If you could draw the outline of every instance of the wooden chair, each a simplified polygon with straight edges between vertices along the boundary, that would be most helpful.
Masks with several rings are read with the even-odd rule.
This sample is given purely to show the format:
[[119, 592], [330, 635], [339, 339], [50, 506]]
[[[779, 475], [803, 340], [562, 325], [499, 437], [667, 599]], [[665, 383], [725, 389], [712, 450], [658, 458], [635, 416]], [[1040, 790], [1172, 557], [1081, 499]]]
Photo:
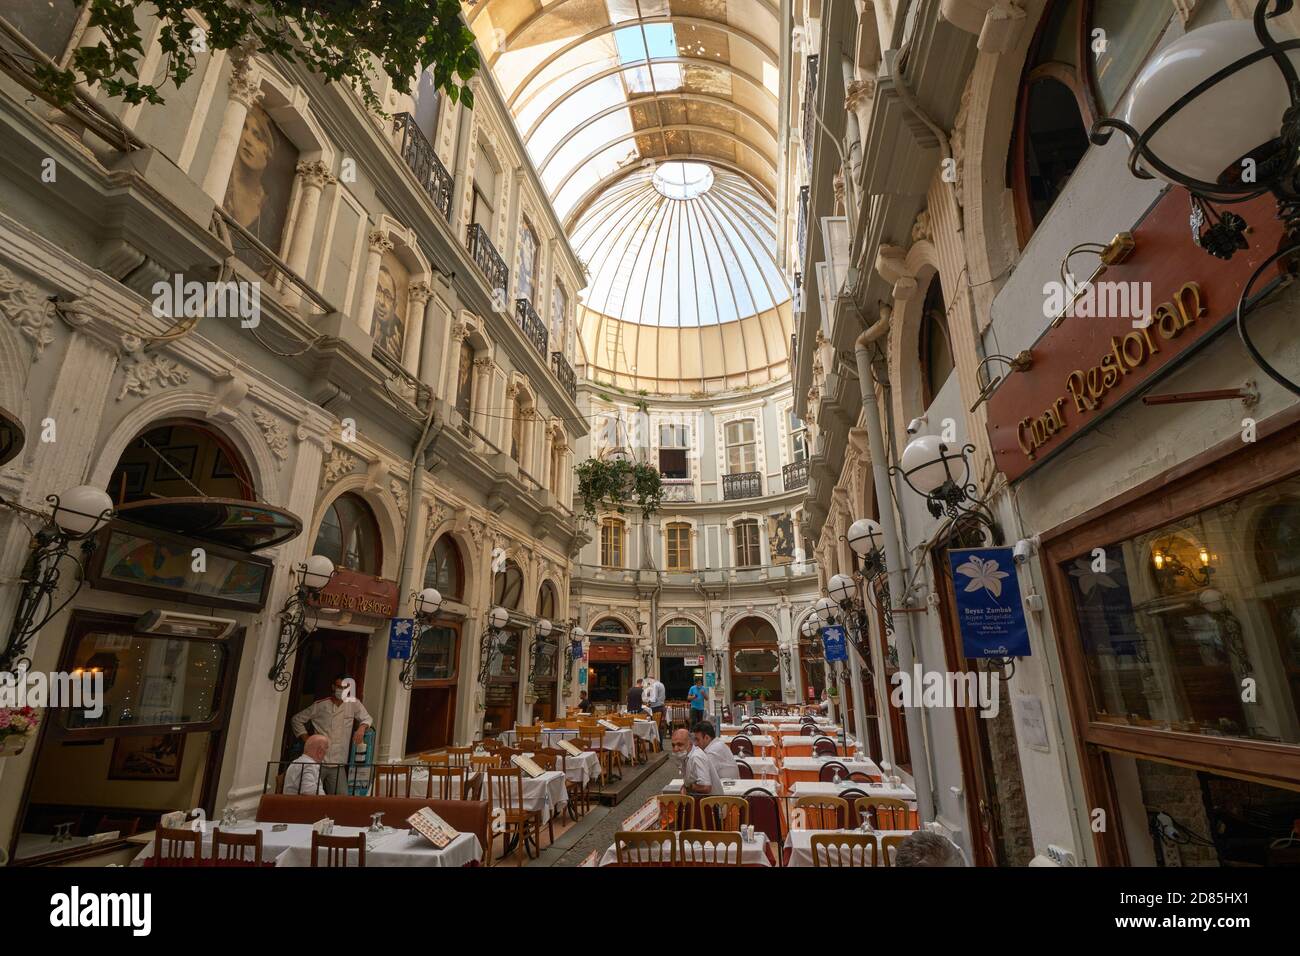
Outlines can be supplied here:
[[[486, 770], [490, 803], [493, 810], [500, 808], [504, 814], [503, 840], [507, 847], [509, 837], [512, 832], [517, 840], [516, 850], [520, 853], [518, 863], [522, 867], [524, 855], [535, 856], [540, 852], [540, 827], [542, 822], [540, 811], [526, 809], [523, 804], [523, 772], [517, 768], [492, 767]], [[529, 852], [529, 839], [537, 852]]]
[[[548, 753], [545, 748], [540, 748], [531, 758], [544, 770], [553, 772], [558, 770], [565, 773], [566, 791], [568, 782], [567, 773], [560, 761], [553, 753]], [[552, 808], [551, 814], [545, 821], [548, 827], [549, 845], [554, 843], [554, 820], [559, 811], [558, 806]]]
[[674, 866], [678, 863], [676, 835], [657, 831], [620, 831], [615, 834], [615, 843], [617, 862], [625, 866]]
[[373, 775], [370, 795], [374, 797], [392, 798], [396, 797], [407, 798], [411, 796], [411, 780], [413, 768], [409, 765], [378, 765], [373, 768]]
[[517, 746], [529, 752], [541, 747], [541, 726], [517, 725], [515, 729], [515, 738]]
[[426, 788], [425, 799], [440, 799], [444, 800], [461, 799], [470, 799], [464, 795], [466, 774], [462, 768], [456, 767], [432, 765], [427, 770], [428, 774]]
[[351, 837], [343, 836], [325, 835], [312, 831], [310, 867], [319, 867], [319, 850], [326, 850], [325, 868], [344, 868], [348, 866], [348, 852], [354, 849], [357, 853], [357, 867], [366, 867], [366, 839], [364, 831]]
[[[187, 828], [167, 828], [160, 826], [154, 832], [154, 841], [153, 866], [193, 866], [200, 865], [202, 861], [201, 846], [201, 836], [199, 831]], [[185, 853], [188, 846], [189, 854]]]
[[893, 854], [907, 837], [899, 834], [880, 835], [878, 839], [879, 845], [880, 865], [887, 867], [894, 866]]
[[444, 751], [436, 751], [434, 752], [422, 753], [416, 756], [420, 762], [430, 766], [450, 766], [450, 761], [449, 754]]
[[251, 833], [223, 833], [219, 827], [213, 830], [213, 839], [211, 853], [211, 860], [214, 866], [259, 866], [263, 864], [263, 833], [260, 828]]
[[474, 773], [480, 772], [490, 768], [503, 766], [504, 760], [508, 759], [499, 752], [495, 754], [473, 755], [469, 758], [469, 772]]
[[586, 786], [580, 781], [570, 779], [567, 767], [568, 753], [561, 748], [544, 748], [533, 756], [535, 760], [544, 757], [550, 760], [549, 769], [559, 770], [565, 774], [566, 791], [568, 796], [568, 812], [571, 819], [576, 821], [588, 811], [588, 796]]
[[857, 798], [854, 804], [854, 808], [859, 819], [868, 818], [873, 828], [878, 830], [899, 829], [907, 829], [909, 809], [905, 801], [897, 798], [877, 797]]
[[450, 765], [464, 768], [468, 767], [469, 758], [473, 752], [473, 747], [465, 746], [467, 747], [451, 747], [447, 748], [447, 752]]
[[621, 769], [622, 765], [621, 754], [616, 750], [604, 747], [605, 728], [598, 725], [580, 725], [578, 734], [588, 742], [587, 748], [597, 753], [601, 762], [603, 780], [622, 779]]
[[740, 796], [724, 795], [703, 797], [698, 802], [701, 829], [712, 831], [739, 831], [742, 826], [748, 823], [749, 813], [749, 803]]
[[820, 829], [831, 830], [844, 829], [847, 825], [849, 813], [849, 805], [845, 799], [835, 796], [807, 795], [796, 798], [793, 809], [797, 815], [801, 809], [806, 825], [802, 827], [792, 827], [798, 829]]
[[473, 773], [466, 776], [462, 781], [462, 798], [467, 800], [480, 801], [484, 799], [484, 777], [482, 773]]
[[485, 751], [489, 753], [494, 753], [498, 751], [502, 745], [495, 737], [488, 737], [480, 741], [480, 744]]
[[876, 838], [870, 834], [845, 832], [814, 834], [810, 841], [814, 867], [876, 867]]
[[678, 866], [740, 866], [742, 859], [742, 839], [739, 832], [726, 832], [710, 830], [687, 830], [678, 834], [679, 839], [678, 856]]
[[660, 793], [658, 797], [661, 814], [661, 828], [681, 831], [695, 828], [696, 800], [692, 795], [679, 793]]

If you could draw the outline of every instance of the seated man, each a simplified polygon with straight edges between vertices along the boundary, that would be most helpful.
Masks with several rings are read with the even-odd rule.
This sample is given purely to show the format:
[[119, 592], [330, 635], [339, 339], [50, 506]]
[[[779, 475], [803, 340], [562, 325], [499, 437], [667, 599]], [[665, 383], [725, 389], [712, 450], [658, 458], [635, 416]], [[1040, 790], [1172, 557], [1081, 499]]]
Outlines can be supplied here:
[[738, 762], [728, 746], [716, 738], [714, 727], [711, 721], [703, 721], [696, 726], [694, 735], [696, 744], [706, 755], [716, 768], [719, 778], [723, 780], [739, 778]]
[[893, 865], [899, 867], [964, 867], [966, 864], [959, 848], [948, 838], [940, 834], [924, 830], [917, 830], [906, 837], [897, 848]]
[[305, 743], [303, 754], [290, 764], [285, 773], [283, 793], [297, 795], [319, 795], [325, 793], [321, 780], [320, 765], [328, 751], [330, 742], [328, 737], [318, 734], [309, 737]]
[[594, 702], [588, 696], [587, 691], [580, 691], [580, 698], [578, 706], [579, 712], [586, 714], [591, 714], [594, 710]]
[[673, 732], [672, 741], [673, 752], [681, 762], [683, 783], [682, 792], [697, 797], [723, 794], [723, 787], [716, 767], [701, 748], [693, 745], [688, 731], [684, 728], [679, 728]]

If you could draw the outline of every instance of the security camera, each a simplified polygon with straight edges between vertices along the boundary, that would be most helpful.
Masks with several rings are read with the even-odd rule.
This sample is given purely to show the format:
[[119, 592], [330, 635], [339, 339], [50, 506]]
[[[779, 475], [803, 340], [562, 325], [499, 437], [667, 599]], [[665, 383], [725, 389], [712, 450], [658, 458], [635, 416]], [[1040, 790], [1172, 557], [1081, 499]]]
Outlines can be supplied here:
[[1031, 557], [1034, 551], [1034, 545], [1031, 539], [1024, 538], [1017, 541], [1013, 550], [1013, 557], [1016, 564], [1021, 565], [1027, 564]]
[[912, 435], [919, 434], [924, 425], [928, 423], [928, 416], [924, 415], [919, 417], [912, 419], [908, 425], [906, 430], [907, 434]]

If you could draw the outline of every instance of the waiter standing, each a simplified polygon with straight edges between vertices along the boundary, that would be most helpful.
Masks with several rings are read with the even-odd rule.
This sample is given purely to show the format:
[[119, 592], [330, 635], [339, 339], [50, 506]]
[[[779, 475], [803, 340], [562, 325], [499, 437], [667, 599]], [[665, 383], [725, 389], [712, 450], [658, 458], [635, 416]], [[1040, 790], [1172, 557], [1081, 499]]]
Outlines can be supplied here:
[[291, 727], [294, 734], [305, 744], [309, 736], [306, 724], [311, 723], [316, 732], [329, 738], [329, 747], [322, 761], [321, 774], [325, 792], [333, 794], [346, 794], [346, 774], [342, 771], [348, 757], [348, 743], [359, 744], [363, 741], [365, 732], [374, 722], [360, 700], [347, 692], [348, 686], [356, 686], [346, 675], [340, 674], [333, 681], [332, 696], [318, 700], [292, 718]]

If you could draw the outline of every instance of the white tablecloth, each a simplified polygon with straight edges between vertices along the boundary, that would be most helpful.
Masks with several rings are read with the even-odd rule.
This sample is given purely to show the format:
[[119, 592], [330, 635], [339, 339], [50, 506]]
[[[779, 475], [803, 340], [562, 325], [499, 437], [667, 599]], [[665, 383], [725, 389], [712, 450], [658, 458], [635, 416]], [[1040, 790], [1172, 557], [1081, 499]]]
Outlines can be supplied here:
[[828, 782], [816, 782], [798, 781], [791, 786], [791, 793], [794, 797], [813, 795], [823, 796], [830, 795], [837, 795], [843, 790], [851, 788], [862, 790], [869, 797], [885, 797], [911, 801], [916, 801], [916, 793], [906, 786], [895, 787], [885, 784], [863, 783], [850, 781], [838, 785]]
[[[633, 729], [621, 729], [613, 731], [605, 731], [601, 746], [606, 749], [617, 750], [624, 758], [632, 759], [634, 752]], [[572, 729], [541, 730], [543, 743], [548, 746], [554, 746], [554, 740], [577, 737], [579, 731]], [[516, 736], [514, 730], [507, 730], [498, 735], [498, 739], [502, 744], [514, 748]]]
[[[814, 865], [811, 848], [811, 840], [814, 834], [832, 833], [845, 831], [815, 830], [789, 830], [784, 846], [792, 851], [787, 865], [791, 867], [810, 867]], [[876, 837], [891, 835], [905, 836], [914, 831], [906, 830], [888, 830], [886, 831], [872, 831]], [[880, 850], [877, 845], [877, 865], [883, 865], [883, 861], [879, 857]]]
[[748, 765], [757, 777], [775, 777], [779, 775], [780, 771], [775, 759], [771, 757], [741, 757], [736, 757], [737, 762], [742, 762]]
[[[774, 779], [765, 779], [743, 780], [723, 780], [723, 793], [713, 795], [729, 795], [742, 796], [750, 789], [759, 788], [767, 791], [775, 796], [778, 791], [778, 782]], [[673, 778], [663, 789], [662, 793], [680, 793], [684, 783], [683, 778]]]
[[[771, 866], [765, 850], [767, 843], [766, 835], [756, 831], [753, 843], [742, 842], [740, 864]], [[617, 862], [617, 847], [615, 843], [609, 847], [599, 862], [598, 866], [606, 866]], [[712, 847], [697, 849], [693, 858], [712, 860], [715, 852]], [[734, 849], [728, 848], [728, 862], [735, 864]], [[665, 848], [671, 841], [672, 837], [665, 836]], [[668, 852], [666, 848], [662, 859], [666, 860]], [[681, 856], [679, 847], [679, 861]]]
[[[732, 735], [743, 733], [743, 725], [729, 724], [723, 724], [720, 732], [725, 735], [729, 734]], [[762, 733], [770, 734], [778, 730], [777, 725], [769, 723], [760, 723], [756, 725]]]
[[637, 720], [631, 728], [635, 736], [648, 740], [654, 741], [659, 739], [658, 725], [652, 720]]
[[[566, 774], [558, 771], [545, 771], [541, 776], [534, 778], [521, 771], [523, 782], [523, 807], [529, 810], [546, 811], [549, 796], [549, 806], [553, 809], [567, 803]], [[427, 791], [427, 772], [417, 769], [412, 776], [412, 793], [423, 796]], [[484, 775], [482, 786], [483, 799], [489, 799], [491, 781]], [[461, 799], [459, 779], [453, 781], [452, 799]]]
[[[482, 847], [476, 835], [460, 833], [446, 848], [439, 850], [421, 835], [411, 836], [405, 826], [382, 834], [370, 834], [363, 828], [335, 825], [335, 836], [354, 836], [359, 833], [367, 832], [367, 866], [406, 866], [459, 867], [482, 857]], [[263, 833], [263, 861], [273, 861], [277, 867], [309, 867], [312, 835], [312, 824], [287, 823], [284, 830], [276, 831], [274, 822], [259, 822], [226, 829], [231, 833], [248, 834], [259, 828]], [[133, 866], [140, 865], [153, 855], [153, 845], [150, 841], [132, 861]], [[212, 827], [203, 837], [203, 856], [211, 854]], [[349, 864], [355, 864], [355, 854], [349, 857]], [[387, 821], [391, 826], [400, 821]]]
[[787, 770], [819, 772], [821, 767], [827, 763], [836, 762], [843, 764], [847, 769], [849, 773], [859, 772], [878, 777], [882, 777], [882, 770], [869, 758], [862, 760], [834, 757], [789, 756], [784, 758], [783, 767]]
[[[749, 737], [749, 739], [756, 751], [771, 750], [775, 748], [775, 741], [773, 737], [768, 735], [744, 735]], [[723, 743], [729, 746], [733, 738], [733, 735], [725, 735], [719, 738]]]
[[[820, 734], [816, 736], [800, 735], [790, 735], [781, 737], [783, 747], [800, 746], [811, 747], [815, 741], [823, 737], [832, 740], [838, 751], [842, 752], [844, 748], [844, 740], [840, 735]], [[847, 739], [850, 753], [854, 750], [857, 742], [853, 735], [849, 735]]]

